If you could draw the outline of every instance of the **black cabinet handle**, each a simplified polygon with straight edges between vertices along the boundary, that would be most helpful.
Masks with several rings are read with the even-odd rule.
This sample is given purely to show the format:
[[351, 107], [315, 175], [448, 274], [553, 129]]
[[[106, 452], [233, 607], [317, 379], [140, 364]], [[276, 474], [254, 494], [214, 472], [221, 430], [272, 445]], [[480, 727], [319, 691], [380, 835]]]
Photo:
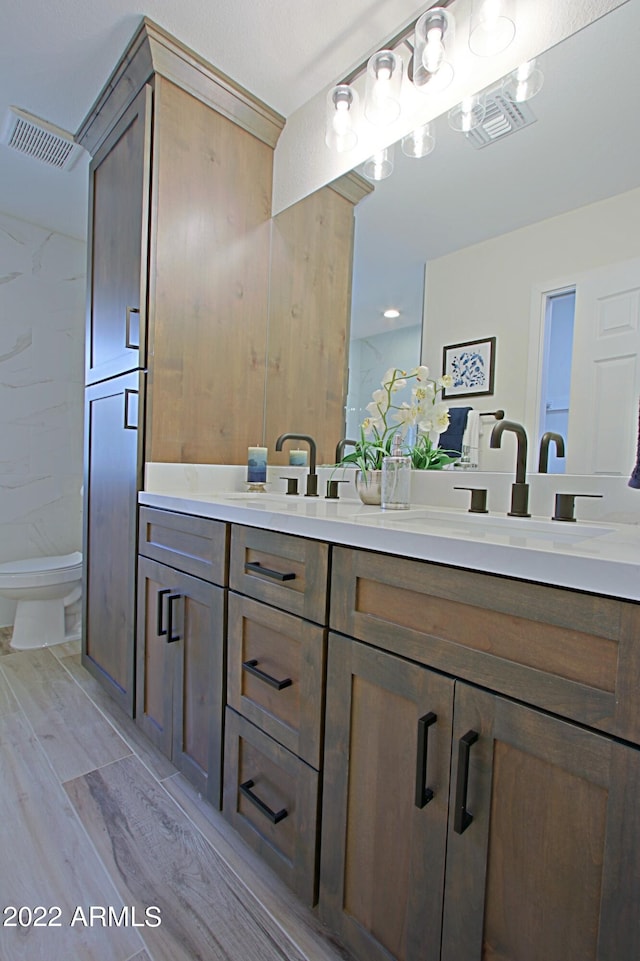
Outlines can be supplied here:
[[477, 731], [471, 730], [459, 739], [459, 743], [456, 790], [454, 814], [454, 831], [459, 834], [463, 833], [473, 821], [473, 817], [467, 810], [467, 796], [470, 748], [479, 738]]
[[258, 662], [257, 658], [242, 662], [242, 669], [253, 675], [277, 690], [282, 690], [292, 685], [292, 680], [289, 678], [279, 680], [257, 668]]
[[132, 340], [131, 331], [131, 315], [134, 314], [138, 315], [138, 328], [139, 326], [139, 316], [140, 312], [139, 308], [127, 306], [126, 309], [125, 332], [125, 347], [129, 349], [139, 349], [139, 329], [138, 332], [138, 343]]
[[157, 636], [163, 636], [167, 634], [167, 630], [163, 625], [163, 616], [164, 596], [172, 592], [170, 589], [162, 589], [157, 591]]
[[138, 391], [127, 387], [124, 391], [124, 430], [138, 430]]
[[418, 732], [416, 766], [415, 805], [420, 809], [424, 808], [434, 797], [434, 791], [425, 785], [427, 773], [428, 743], [428, 730], [437, 720], [437, 714], [430, 712], [418, 720]]
[[173, 603], [181, 598], [181, 594], [169, 594], [167, 602], [167, 608], [168, 612], [167, 619], [167, 643], [172, 643], [180, 641], [183, 636], [179, 633], [174, 635], [174, 610]]
[[292, 572], [284, 573], [264, 567], [258, 562], [245, 562], [245, 572], [258, 573], [277, 580], [284, 581], [292, 580], [296, 578], [296, 574]]
[[284, 808], [277, 812], [275, 812], [270, 808], [255, 794], [250, 790], [254, 785], [254, 781], [250, 779], [239, 785], [240, 792], [266, 816], [273, 824], [277, 824], [288, 816], [288, 811]]

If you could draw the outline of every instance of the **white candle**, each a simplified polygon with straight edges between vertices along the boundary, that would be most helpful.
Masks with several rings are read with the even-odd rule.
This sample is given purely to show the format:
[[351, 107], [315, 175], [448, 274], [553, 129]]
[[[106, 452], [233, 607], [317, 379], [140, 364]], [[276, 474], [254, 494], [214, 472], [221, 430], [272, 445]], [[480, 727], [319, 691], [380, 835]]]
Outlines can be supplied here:
[[289, 451], [289, 466], [301, 466], [306, 467], [307, 465], [308, 452], [303, 449], [295, 449]]
[[248, 457], [247, 482], [252, 483], [265, 483], [267, 471], [267, 455], [268, 449], [265, 447], [248, 447]]

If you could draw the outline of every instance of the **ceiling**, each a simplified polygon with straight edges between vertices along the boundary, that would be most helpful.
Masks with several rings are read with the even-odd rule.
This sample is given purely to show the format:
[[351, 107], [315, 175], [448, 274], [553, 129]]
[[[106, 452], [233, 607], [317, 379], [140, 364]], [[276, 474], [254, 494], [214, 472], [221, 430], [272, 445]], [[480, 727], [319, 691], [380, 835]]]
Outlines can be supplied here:
[[[75, 134], [138, 26], [144, 14], [286, 117], [325, 87], [342, 78], [385, 39], [420, 13], [425, 4], [412, 0], [212, 0], [146, 0], [141, 7], [128, 0], [14, 0], [3, 5], [0, 47], [0, 125], [10, 104]], [[61, 172], [0, 145], [0, 211], [82, 238], [86, 233], [87, 158], [71, 172]]]
[[[423, 263], [455, 249], [630, 188], [640, 184], [638, 117], [640, 113], [640, 2], [631, 0], [544, 55], [545, 87], [532, 103], [537, 123], [478, 152], [448, 128], [445, 117], [436, 121], [436, 152], [420, 161], [409, 160], [396, 151], [396, 171], [357, 207], [353, 334], [380, 330], [382, 309], [394, 304], [404, 311], [398, 324], [421, 318]], [[147, 0], [139, 10], [127, 0], [26, 0], [5, 4], [0, 52], [0, 123], [11, 104], [72, 132], [77, 130], [145, 14], [286, 117], [322, 90], [346, 75], [429, 4], [411, 0]], [[81, 238], [86, 235], [87, 157], [70, 172], [61, 172], [0, 145], [0, 211]]]

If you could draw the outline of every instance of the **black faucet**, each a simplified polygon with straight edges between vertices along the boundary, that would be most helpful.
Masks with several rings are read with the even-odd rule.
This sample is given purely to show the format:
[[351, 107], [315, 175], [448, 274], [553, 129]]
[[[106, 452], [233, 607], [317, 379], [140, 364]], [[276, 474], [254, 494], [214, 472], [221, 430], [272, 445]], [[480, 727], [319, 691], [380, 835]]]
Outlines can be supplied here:
[[309, 473], [307, 477], [307, 486], [305, 496], [318, 496], [317, 490], [318, 478], [316, 472], [316, 442], [310, 435], [290, 433], [286, 433], [279, 436], [276, 441], [275, 446], [275, 451], [281, 451], [286, 440], [296, 440], [308, 442], [310, 452], [309, 463]]
[[354, 447], [356, 446], [358, 442], [350, 439], [345, 438], [340, 440], [336, 446], [335, 457], [335, 463], [337, 464], [341, 463], [344, 453], [345, 447], [349, 446]]
[[554, 432], [545, 432], [541, 438], [539, 454], [539, 462], [538, 469], [539, 473], [547, 473], [548, 467], [548, 454], [550, 441], [553, 441], [556, 449], [556, 455], [559, 457], [565, 457], [565, 451], [564, 440], [561, 435]]
[[516, 433], [517, 440], [516, 481], [512, 486], [511, 509], [508, 516], [530, 517], [528, 510], [528, 501], [529, 485], [525, 482], [526, 476], [527, 448], [527, 436], [523, 426], [512, 421], [502, 420], [497, 423], [493, 429], [490, 440], [490, 448], [500, 448], [502, 436], [505, 431]]

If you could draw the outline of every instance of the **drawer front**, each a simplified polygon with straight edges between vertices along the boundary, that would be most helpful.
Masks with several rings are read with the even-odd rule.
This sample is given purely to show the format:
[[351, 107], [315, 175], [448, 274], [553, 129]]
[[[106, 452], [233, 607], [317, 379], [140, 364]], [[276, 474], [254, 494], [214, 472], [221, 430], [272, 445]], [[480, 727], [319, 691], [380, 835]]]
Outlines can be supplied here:
[[638, 677], [640, 649], [636, 639], [640, 630], [640, 606], [592, 595], [364, 551], [333, 548], [330, 628], [436, 668], [600, 729], [637, 741], [640, 737], [640, 713], [631, 694], [629, 677]]
[[326, 631], [319, 626], [251, 599], [230, 592], [228, 611], [228, 682], [227, 699], [230, 706], [315, 768], [320, 768], [326, 649]]
[[190, 574], [221, 586], [227, 586], [228, 526], [223, 522], [201, 517], [141, 506], [139, 513], [139, 553]]
[[225, 730], [224, 816], [246, 841], [307, 904], [314, 905], [317, 894], [318, 807], [319, 777], [318, 773], [231, 709], [227, 707]]
[[329, 548], [327, 544], [289, 535], [253, 528], [234, 525], [232, 529], [229, 586], [234, 590], [320, 624], [326, 624]]

